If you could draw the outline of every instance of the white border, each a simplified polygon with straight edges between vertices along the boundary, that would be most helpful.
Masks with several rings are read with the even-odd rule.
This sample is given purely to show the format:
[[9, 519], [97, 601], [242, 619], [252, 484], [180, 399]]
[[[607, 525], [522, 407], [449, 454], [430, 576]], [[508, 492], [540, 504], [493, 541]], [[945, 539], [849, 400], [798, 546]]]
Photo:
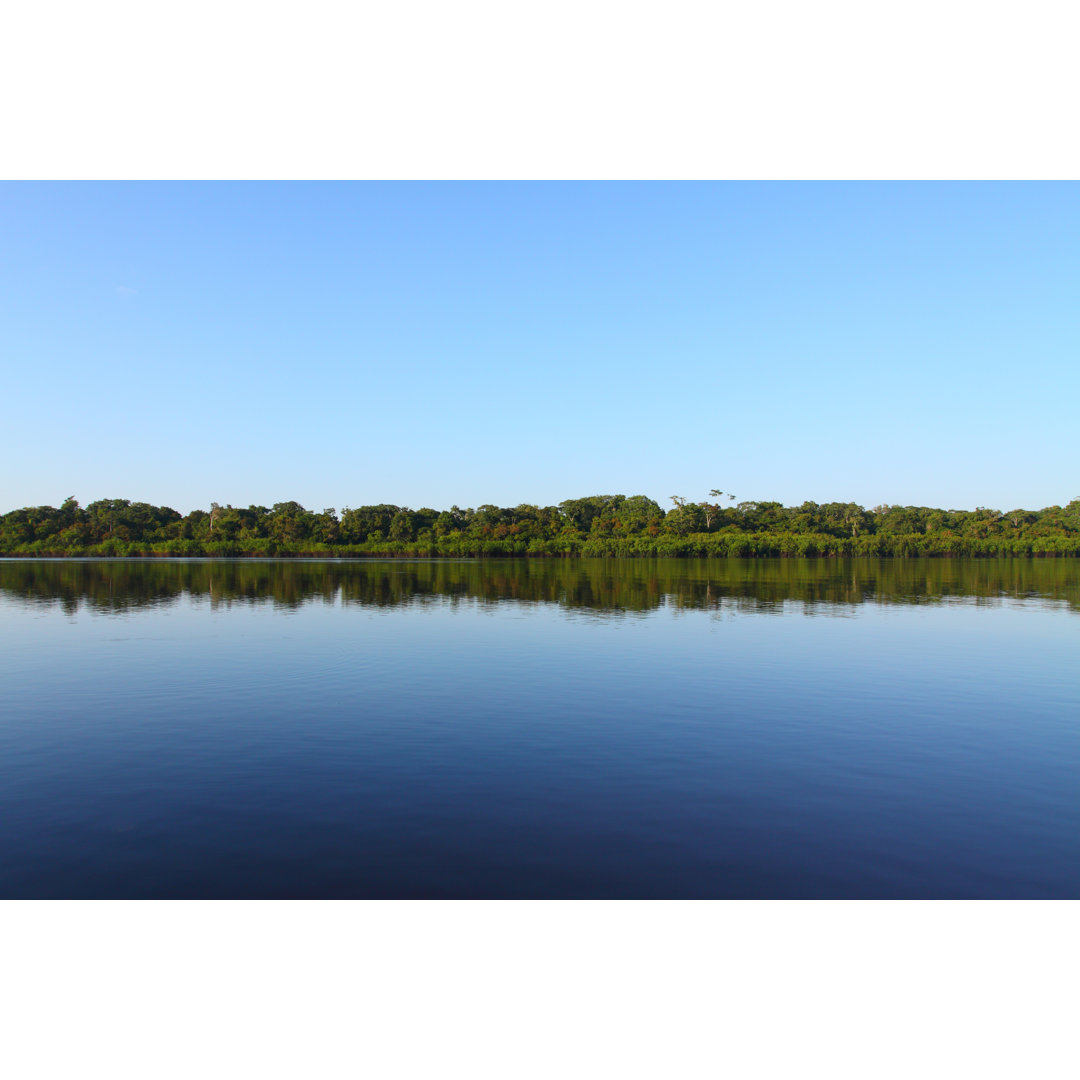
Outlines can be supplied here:
[[1077, 178], [1080, 171], [1073, 112], [1080, 90], [1070, 6], [1040, 0], [1020, 5], [943, 0], [737, 3], [558, 0], [529, 4], [484, 0], [283, 4], [209, 0], [151, 4], [138, 0], [41, 2], [8, 6], [0, 18], [0, 96], [4, 117], [0, 175], [8, 179], [471, 178], [1000, 179]]
[[1071, 980], [1080, 956], [1073, 903], [644, 902], [536, 903], [8, 903], [1, 905], [8, 944], [3, 984], [7, 1075], [23, 1078], [104, 1075], [115, 1078], [332, 1076], [518, 1078], [827, 1076], [833, 1078], [1065, 1077], [1073, 1075], [1075, 1011]]

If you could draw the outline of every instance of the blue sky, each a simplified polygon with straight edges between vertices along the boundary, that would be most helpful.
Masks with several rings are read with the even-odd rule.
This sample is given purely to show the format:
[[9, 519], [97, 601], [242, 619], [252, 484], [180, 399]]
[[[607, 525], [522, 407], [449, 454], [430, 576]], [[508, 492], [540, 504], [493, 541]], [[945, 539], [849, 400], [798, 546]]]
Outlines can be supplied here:
[[1072, 183], [361, 183], [7, 183], [0, 185], [1, 509], [118, 497], [191, 508], [296, 500], [313, 509], [384, 502], [416, 506], [548, 504], [596, 492], [703, 498], [715, 486], [745, 499], [1037, 508], [1080, 496], [1080, 452], [1075, 419], [1080, 393], [1080, 187]]

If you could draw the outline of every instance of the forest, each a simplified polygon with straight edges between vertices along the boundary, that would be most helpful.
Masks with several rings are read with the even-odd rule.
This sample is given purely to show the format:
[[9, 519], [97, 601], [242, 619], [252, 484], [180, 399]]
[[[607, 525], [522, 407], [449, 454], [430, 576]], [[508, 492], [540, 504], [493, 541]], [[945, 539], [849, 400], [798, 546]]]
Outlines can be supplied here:
[[761, 557], [1080, 556], [1080, 499], [1038, 510], [949, 510], [911, 506], [880, 505], [868, 510], [854, 503], [805, 503], [788, 507], [773, 501], [740, 501], [715, 489], [700, 502], [673, 495], [668, 509], [647, 496], [593, 495], [543, 507], [525, 503], [511, 508], [485, 504], [476, 508], [418, 509], [388, 504], [309, 510], [296, 502], [242, 508], [214, 503], [184, 515], [169, 507], [121, 499], [98, 500], [83, 508], [73, 496], [58, 506], [25, 507], [0, 516], [0, 556], [358, 557], [371, 556], [438, 557], [525, 556], [644, 557]]

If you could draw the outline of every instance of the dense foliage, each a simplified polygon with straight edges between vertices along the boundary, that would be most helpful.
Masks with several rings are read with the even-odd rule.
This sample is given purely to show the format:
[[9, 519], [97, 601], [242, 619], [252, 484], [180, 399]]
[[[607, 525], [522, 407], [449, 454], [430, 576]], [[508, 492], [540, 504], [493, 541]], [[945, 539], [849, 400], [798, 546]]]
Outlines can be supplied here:
[[690, 501], [676, 497], [668, 511], [646, 496], [595, 495], [545, 507], [530, 505], [439, 510], [388, 505], [309, 511], [295, 501], [243, 509], [215, 504], [184, 516], [172, 508], [120, 499], [97, 501], [84, 508], [72, 497], [59, 506], [26, 507], [0, 516], [0, 555], [183, 556], [228, 556], [316, 555], [329, 556], [740, 556], [919, 556], [1080, 555], [1080, 499], [1036, 511], [979, 509], [969, 511], [882, 505], [868, 511], [855, 503], [806, 503], [788, 508], [778, 502]]

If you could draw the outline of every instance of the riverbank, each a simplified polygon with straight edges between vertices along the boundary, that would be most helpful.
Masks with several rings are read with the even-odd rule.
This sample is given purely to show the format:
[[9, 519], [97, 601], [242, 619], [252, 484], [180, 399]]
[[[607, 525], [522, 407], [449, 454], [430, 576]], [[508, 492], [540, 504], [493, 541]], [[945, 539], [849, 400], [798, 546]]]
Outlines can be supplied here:
[[1080, 557], [1080, 536], [1072, 535], [1016, 539], [999, 536], [980, 538], [919, 534], [876, 534], [853, 537], [838, 537], [821, 534], [781, 534], [705, 533], [686, 536], [628, 537], [558, 537], [554, 539], [511, 540], [448, 536], [419, 541], [382, 540], [353, 543], [286, 542], [264, 538], [218, 541], [176, 539], [160, 542], [110, 540], [87, 546], [56, 546], [54, 538], [9, 546], [0, 557], [123, 558], [211, 557], [216, 558], [481, 558], [485, 557], [556, 558], [791, 558], [822, 557], [851, 558], [921, 558]]

